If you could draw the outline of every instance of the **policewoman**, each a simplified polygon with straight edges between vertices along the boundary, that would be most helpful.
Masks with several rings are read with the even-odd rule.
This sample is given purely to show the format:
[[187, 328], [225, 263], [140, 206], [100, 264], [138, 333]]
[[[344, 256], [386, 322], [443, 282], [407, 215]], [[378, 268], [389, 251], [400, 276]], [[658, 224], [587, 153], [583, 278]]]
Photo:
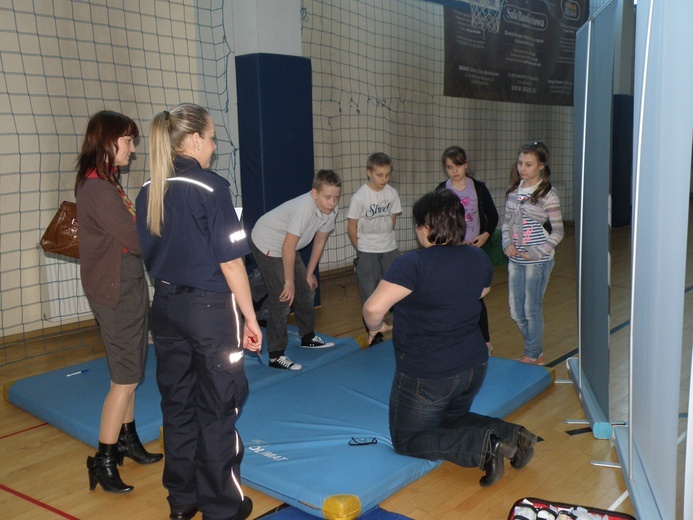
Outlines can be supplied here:
[[252, 501], [243, 495], [240, 476], [243, 445], [234, 426], [249, 390], [243, 367], [243, 349], [260, 351], [262, 336], [255, 314], [243, 258], [250, 250], [243, 230], [234, 210], [227, 180], [208, 170], [216, 145], [215, 125], [206, 109], [194, 104], [182, 104], [154, 116], [150, 133], [151, 176], [137, 197], [137, 228], [144, 262], [155, 286], [151, 315], [151, 326], [157, 360], [157, 380], [162, 399], [165, 463], [162, 482], [167, 490], [172, 519], [192, 519], [199, 510], [205, 520], [245, 520], [252, 512]]

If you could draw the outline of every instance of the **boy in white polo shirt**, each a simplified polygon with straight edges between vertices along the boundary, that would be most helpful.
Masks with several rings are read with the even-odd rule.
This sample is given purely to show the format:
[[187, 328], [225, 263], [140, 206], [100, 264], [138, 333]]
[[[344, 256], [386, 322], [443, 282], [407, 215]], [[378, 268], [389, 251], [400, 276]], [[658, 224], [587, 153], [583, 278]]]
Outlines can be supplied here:
[[[334, 230], [341, 188], [341, 180], [333, 170], [319, 170], [315, 176], [311, 191], [286, 202], [262, 216], [252, 229], [250, 245], [252, 253], [267, 287], [269, 316], [267, 322], [266, 337], [268, 344], [270, 366], [277, 369], [300, 370], [302, 366], [291, 361], [285, 354], [288, 338], [286, 327], [292, 304], [301, 337], [301, 346], [305, 348], [321, 348], [333, 346], [335, 343], [326, 343], [314, 333], [315, 319], [314, 294], [318, 284], [314, 273], [320, 260], [329, 234]], [[308, 266], [304, 265], [298, 251], [308, 245], [312, 240], [313, 244]]]
[[[378, 152], [370, 155], [367, 161], [367, 170], [368, 182], [359, 188], [352, 197], [347, 216], [348, 220], [347, 231], [350, 239], [357, 252], [357, 257], [355, 261], [360, 297], [363, 304], [374, 291], [384, 274], [400, 253], [397, 247], [394, 229], [397, 216], [402, 210], [398, 193], [389, 183], [393, 167], [391, 158], [384, 153]], [[383, 341], [383, 333], [378, 333], [370, 344], [372, 345]]]

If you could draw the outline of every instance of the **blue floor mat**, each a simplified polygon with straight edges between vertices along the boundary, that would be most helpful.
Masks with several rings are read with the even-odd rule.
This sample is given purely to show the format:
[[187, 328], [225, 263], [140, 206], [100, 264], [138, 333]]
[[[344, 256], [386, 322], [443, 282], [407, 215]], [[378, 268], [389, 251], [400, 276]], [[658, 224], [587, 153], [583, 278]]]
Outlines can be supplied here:
[[[98, 432], [103, 402], [108, 392], [110, 377], [106, 359], [102, 358], [18, 380], [12, 383], [7, 390], [8, 401], [94, 448], [98, 448]], [[302, 371], [290, 371], [267, 368], [267, 344], [263, 338], [262, 356], [245, 350], [244, 363], [251, 393], [263, 387], [283, 381], [312, 370], [361, 349], [354, 338], [335, 338], [325, 335], [320, 335], [327, 341], [335, 341], [335, 347], [320, 349], [305, 349], [300, 347], [300, 341], [296, 327], [288, 326], [289, 342], [286, 353], [295, 361], [304, 365]], [[156, 363], [154, 347], [149, 345], [144, 380], [136, 390], [135, 418], [140, 439], [145, 443], [158, 439], [162, 422], [159, 391], [156, 382]]]
[[[110, 376], [105, 358], [102, 358], [19, 380], [12, 383], [7, 390], [8, 401], [81, 441], [96, 449], [98, 445], [98, 436], [102, 406], [109, 389]], [[160, 396], [156, 382], [156, 365], [154, 346], [149, 346], [144, 380], [137, 389], [135, 407], [135, 418], [140, 439], [145, 443], [159, 438], [161, 423]]]
[[[325, 511], [368, 511], [385, 499], [438, 466], [440, 462], [401, 456], [393, 452], [388, 425], [388, 401], [395, 365], [392, 341], [386, 341], [369, 349], [356, 352], [305, 374], [259, 390], [250, 395], [238, 422], [238, 427], [247, 448], [242, 467], [242, 479], [248, 485], [308, 513], [329, 518]], [[493, 416], [505, 416], [550, 386], [552, 379], [548, 370], [506, 359], [490, 358], [487, 378], [472, 408], [475, 412]], [[352, 446], [353, 440], [362, 441], [360, 446]], [[376, 439], [372, 444], [362, 444], [370, 439]]]
[[[238, 429], [246, 447], [241, 473], [244, 483], [313, 516], [328, 518], [352, 518], [375, 509], [382, 501], [435, 468], [440, 462], [395, 455], [390, 441], [388, 423], [388, 401], [394, 369], [393, 342], [388, 341], [362, 351], [354, 339], [322, 338], [338, 343], [335, 347], [323, 349], [301, 349], [295, 329], [290, 328], [287, 355], [305, 366], [302, 371], [283, 371], [269, 368], [257, 354], [246, 353], [246, 368], [251, 390], [238, 422]], [[107, 391], [109, 377], [105, 358], [16, 381], [7, 390], [8, 401], [93, 447], [97, 446], [101, 407]], [[474, 403], [473, 411], [502, 417], [512, 412], [549, 387], [552, 381], [549, 371], [543, 368], [500, 358], [491, 358], [485, 382]], [[141, 439], [146, 442], [158, 439], [161, 422], [160, 399], [155, 379], [155, 355], [150, 346], [144, 381], [137, 391], [135, 415]], [[376, 439], [372, 444], [349, 446], [352, 437], [358, 441]]]
[[[283, 505], [275, 511], [270, 512], [258, 517], [258, 520], [307, 520], [314, 519], [314, 516], [288, 505]], [[384, 510], [379, 507], [377, 507], [358, 517], [359, 520], [411, 520], [410, 518], [402, 515]]]
[[244, 362], [245, 370], [249, 383], [251, 394], [261, 388], [278, 383], [287, 379], [299, 376], [331, 362], [360, 350], [360, 346], [354, 338], [336, 338], [322, 334], [319, 334], [326, 342], [330, 341], [335, 343], [334, 347], [314, 349], [300, 347], [300, 339], [297, 328], [291, 324], [287, 328], [288, 334], [288, 342], [285, 354], [293, 361], [300, 364], [304, 367], [299, 371], [269, 369], [267, 365], [269, 361], [266, 341], [263, 336], [263, 348], [260, 355], [246, 351]]

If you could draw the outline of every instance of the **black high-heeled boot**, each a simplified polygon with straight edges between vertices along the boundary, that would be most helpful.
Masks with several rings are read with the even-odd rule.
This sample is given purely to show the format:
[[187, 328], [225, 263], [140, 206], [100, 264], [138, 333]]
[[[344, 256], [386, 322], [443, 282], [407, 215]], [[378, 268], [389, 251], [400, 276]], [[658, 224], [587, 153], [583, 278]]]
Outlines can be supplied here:
[[521, 469], [527, 465], [534, 455], [534, 446], [538, 440], [538, 436], [529, 431], [525, 427], [520, 427], [516, 435], [516, 443], [517, 449], [516, 453], [512, 458], [510, 464], [517, 469]]
[[89, 479], [89, 487], [90, 491], [94, 490], [97, 483], [101, 485], [102, 489], [107, 492], [123, 494], [133, 491], [134, 487], [124, 484], [121, 479], [117, 467], [117, 449], [116, 444], [106, 444], [99, 442], [99, 447], [97, 452], [94, 457], [87, 457], [87, 464]]
[[499, 437], [492, 433], [489, 438], [490, 444], [490, 448], [486, 456], [487, 458], [482, 469], [487, 473], [480, 480], [481, 487], [487, 487], [496, 483], [504, 475], [504, 468], [505, 458], [511, 458], [515, 456], [517, 448], [514, 444]]
[[140, 464], [151, 464], [159, 461], [163, 458], [163, 454], [147, 452], [140, 440], [135, 427], [135, 421], [122, 425], [117, 444], [118, 460], [118, 465], [122, 466], [125, 455]]

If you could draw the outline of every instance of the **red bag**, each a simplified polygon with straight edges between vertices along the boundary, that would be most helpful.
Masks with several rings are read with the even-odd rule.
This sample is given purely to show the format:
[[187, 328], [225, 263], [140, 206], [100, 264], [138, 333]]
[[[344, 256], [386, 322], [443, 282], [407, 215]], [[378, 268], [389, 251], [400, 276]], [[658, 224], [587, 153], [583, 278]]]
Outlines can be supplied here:
[[40, 245], [44, 251], [63, 255], [74, 258], [79, 258], [78, 232], [77, 209], [75, 202], [63, 201], [48, 227], [41, 238]]
[[609, 520], [637, 520], [633, 516], [623, 513], [590, 507], [580, 506], [528, 497], [517, 500], [513, 505], [508, 516], [508, 520], [571, 520], [577, 518], [572, 512], [579, 508], [584, 512], [595, 515], [595, 518]]

